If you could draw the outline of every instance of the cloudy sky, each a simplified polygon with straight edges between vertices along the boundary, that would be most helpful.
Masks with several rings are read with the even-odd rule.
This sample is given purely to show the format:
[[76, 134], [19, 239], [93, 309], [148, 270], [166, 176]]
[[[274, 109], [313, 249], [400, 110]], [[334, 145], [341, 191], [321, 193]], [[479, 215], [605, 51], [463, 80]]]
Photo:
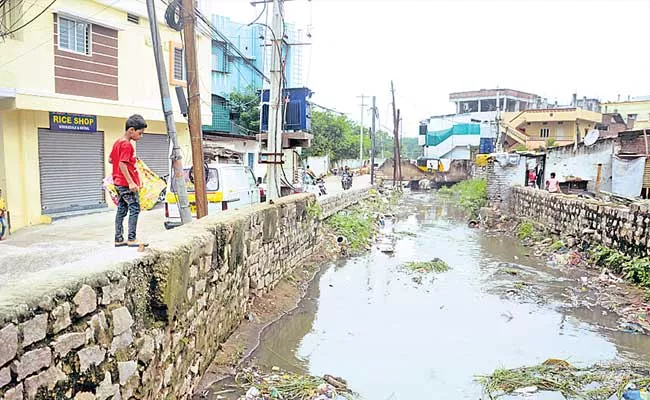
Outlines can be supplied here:
[[[418, 121], [431, 115], [454, 112], [453, 104], [448, 101], [449, 92], [495, 87], [516, 89], [538, 94], [552, 101], [568, 104], [572, 94], [609, 100], [650, 94], [650, 0], [518, 0], [502, 1], [480, 0], [294, 0], [285, 2], [287, 20], [311, 28], [313, 45], [305, 49], [304, 72], [307, 86], [316, 92], [314, 102], [348, 113], [353, 119], [360, 119], [360, 94], [376, 95], [381, 124], [390, 127], [390, 80], [395, 82], [397, 104], [402, 110], [405, 135], [416, 135]], [[262, 10], [262, 6], [253, 7], [248, 0], [213, 0], [211, 4], [212, 11], [241, 22], [251, 22]], [[364, 121], [370, 121], [368, 111]]]

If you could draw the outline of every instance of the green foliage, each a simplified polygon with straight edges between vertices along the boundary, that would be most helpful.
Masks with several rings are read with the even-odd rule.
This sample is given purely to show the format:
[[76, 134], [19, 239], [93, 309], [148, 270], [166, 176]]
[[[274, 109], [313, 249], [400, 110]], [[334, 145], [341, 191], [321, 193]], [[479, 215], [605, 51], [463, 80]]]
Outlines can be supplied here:
[[352, 208], [342, 212], [340, 212], [328, 218], [326, 222], [337, 234], [343, 236], [348, 240], [350, 247], [353, 251], [363, 251], [369, 243], [374, 231], [374, 222], [372, 216], [358, 208]]
[[455, 193], [454, 192], [450, 187], [444, 186], [439, 189], [438, 189], [437, 193], [440, 195], [446, 196], [450, 196]]
[[313, 201], [313, 202], [307, 205], [306, 208], [307, 213], [311, 218], [316, 219], [320, 219], [322, 215], [322, 208], [320, 202], [316, 201]]
[[402, 137], [401, 140], [401, 153], [403, 159], [409, 159], [414, 160], [423, 155], [423, 147], [418, 144], [418, 137]]
[[518, 239], [523, 240], [525, 240], [533, 237], [535, 232], [533, 224], [530, 222], [524, 222], [519, 225], [518, 229], [517, 234]]
[[[462, 181], [452, 186], [449, 190], [459, 198], [458, 203], [460, 207], [468, 211], [472, 217], [476, 217], [478, 215], [478, 211], [487, 204], [487, 182], [483, 179], [474, 179]], [[437, 192], [439, 193], [443, 190], [442, 188]], [[443, 195], [448, 192], [443, 191]]]
[[642, 287], [650, 289], [650, 257], [636, 258], [632, 258], [614, 249], [609, 248], [605, 246], [599, 245], [590, 250], [591, 260], [598, 265], [606, 267], [616, 273], [623, 274], [624, 278], [629, 281]]
[[[332, 160], [358, 158], [359, 152], [359, 136], [360, 126], [346, 116], [333, 113], [314, 110], [312, 114], [312, 133], [314, 137], [311, 148], [305, 150], [305, 156], [322, 156], [329, 155]], [[377, 158], [389, 158], [393, 156], [394, 141], [393, 134], [378, 129], [376, 133], [375, 146]], [[415, 159], [422, 154], [422, 147], [418, 145], [418, 139], [414, 137], [403, 137], [401, 145], [402, 155], [404, 159]], [[371, 140], [369, 128], [364, 128], [363, 141], [364, 158], [369, 159], [371, 155]]]
[[622, 267], [622, 271], [624, 274], [625, 279], [634, 283], [640, 286], [648, 288], [650, 287], [650, 258], [639, 258], [630, 260], [624, 263]]
[[560, 239], [549, 246], [549, 250], [552, 251], [556, 251], [561, 249], [565, 246], [564, 244]]
[[553, 138], [548, 138], [546, 141], [546, 148], [551, 148], [556, 146], [556, 140]]
[[519, 144], [515, 147], [515, 151], [526, 151], [527, 149], [526, 145], [524, 144]]
[[239, 114], [239, 116], [233, 122], [244, 128], [254, 132], [259, 132], [260, 114], [260, 97], [253, 86], [249, 86], [242, 92], [235, 91], [229, 94], [229, 102], [231, 110]]

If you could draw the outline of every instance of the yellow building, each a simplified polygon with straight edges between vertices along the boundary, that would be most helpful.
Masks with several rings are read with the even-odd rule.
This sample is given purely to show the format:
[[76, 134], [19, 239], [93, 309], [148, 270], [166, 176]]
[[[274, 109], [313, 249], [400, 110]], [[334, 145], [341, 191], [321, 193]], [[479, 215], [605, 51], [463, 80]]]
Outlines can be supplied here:
[[[51, 216], [113, 206], [102, 189], [102, 179], [112, 171], [107, 160], [113, 144], [123, 133], [125, 120], [132, 114], [142, 114], [148, 123], [147, 133], [136, 147], [137, 154], [160, 175], [168, 173], [168, 145], [145, 2], [122, 0], [59, 0], [51, 5], [49, 0], [38, 0], [28, 3], [21, 0], [8, 0], [3, 5], [12, 13], [0, 14], [0, 27], [19, 26], [44, 12], [24, 28], [0, 40], [0, 185], [7, 200], [12, 229], [48, 221]], [[181, 114], [176, 100], [175, 86], [185, 86], [185, 65], [180, 33], [159, 23], [176, 124], [185, 164], [191, 165], [191, 153], [187, 123]], [[211, 38], [198, 35], [197, 40], [203, 121], [211, 120], [209, 87], [211, 80]], [[158, 17], [163, 18], [164, 9], [158, 9]]]
[[537, 149], [541, 147], [546, 147], [548, 142], [552, 141], [556, 145], [564, 145], [582, 141], [588, 132], [594, 129], [602, 120], [602, 115], [596, 112], [575, 108], [559, 108], [555, 109], [532, 109], [519, 112], [501, 113], [501, 130], [507, 133], [508, 145], [513, 147], [519, 144], [525, 144], [528, 149]]
[[634, 121], [634, 129], [650, 129], [650, 97], [646, 96], [646, 97], [635, 99], [633, 98], [628, 101], [607, 102], [601, 103], [602, 113], [619, 113], [625, 122], [630, 118]]

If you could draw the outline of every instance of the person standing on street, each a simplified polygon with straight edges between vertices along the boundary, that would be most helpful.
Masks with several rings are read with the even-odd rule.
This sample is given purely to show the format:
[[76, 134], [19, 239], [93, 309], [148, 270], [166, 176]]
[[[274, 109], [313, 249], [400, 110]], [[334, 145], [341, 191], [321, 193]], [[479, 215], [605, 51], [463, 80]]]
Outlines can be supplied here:
[[[147, 124], [141, 115], [136, 114], [129, 117], [126, 122], [124, 135], [114, 143], [109, 160], [113, 167], [112, 172], [113, 181], [118, 194], [118, 202], [115, 223], [115, 247], [134, 247], [147, 246], [147, 244], [136, 240], [137, 221], [140, 212], [139, 191], [141, 185], [139, 176], [135, 166], [136, 162], [135, 150], [130, 140], [137, 141], [141, 139]], [[124, 241], [123, 230], [123, 222], [128, 212], [129, 216], [128, 223], [128, 240]]]
[[7, 220], [6, 215], [7, 209], [5, 200], [2, 194], [2, 190], [0, 187], [0, 240], [4, 240], [7, 229]]

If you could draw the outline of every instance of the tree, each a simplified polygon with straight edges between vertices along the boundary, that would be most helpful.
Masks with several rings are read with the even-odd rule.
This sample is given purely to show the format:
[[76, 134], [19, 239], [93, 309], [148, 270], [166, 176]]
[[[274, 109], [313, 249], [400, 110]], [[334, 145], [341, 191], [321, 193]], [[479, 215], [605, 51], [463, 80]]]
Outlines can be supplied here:
[[418, 143], [418, 137], [403, 137], [401, 141], [401, 152], [404, 159], [410, 159], [414, 160], [423, 155], [423, 151], [422, 147]]
[[233, 119], [234, 123], [246, 129], [250, 132], [259, 132], [260, 126], [260, 97], [256, 89], [252, 86], [248, 86], [243, 92], [235, 91], [229, 94], [229, 101], [230, 107], [235, 116]]

